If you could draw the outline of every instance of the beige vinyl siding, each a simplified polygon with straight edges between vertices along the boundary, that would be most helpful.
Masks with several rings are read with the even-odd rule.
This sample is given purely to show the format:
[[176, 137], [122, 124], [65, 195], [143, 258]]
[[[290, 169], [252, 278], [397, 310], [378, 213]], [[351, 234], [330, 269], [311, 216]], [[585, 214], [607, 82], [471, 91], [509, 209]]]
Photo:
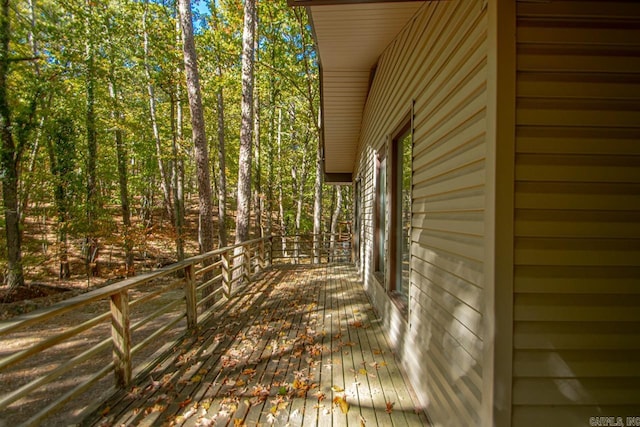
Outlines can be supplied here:
[[[482, 1], [427, 2], [381, 56], [365, 108], [355, 173], [362, 179], [365, 287], [383, 316], [392, 341], [434, 426], [480, 425], [483, 382], [482, 367], [483, 363], [484, 237], [486, 97], [487, 21]], [[412, 206], [411, 282], [408, 320], [404, 320], [373, 274], [373, 253], [375, 174], [375, 156], [411, 108], [414, 101], [413, 195]]]
[[587, 425], [592, 416], [638, 416], [640, 405], [640, 1], [554, 1], [536, 3], [520, 2], [517, 11], [517, 109], [515, 191], [515, 229], [513, 426], [557, 425]]

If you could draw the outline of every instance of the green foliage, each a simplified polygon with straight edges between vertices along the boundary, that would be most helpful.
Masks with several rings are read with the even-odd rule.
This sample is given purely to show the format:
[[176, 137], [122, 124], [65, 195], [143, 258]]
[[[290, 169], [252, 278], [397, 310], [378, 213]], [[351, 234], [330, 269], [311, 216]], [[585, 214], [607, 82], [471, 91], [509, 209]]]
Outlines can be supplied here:
[[[26, 59], [12, 62], [8, 82], [8, 94], [18, 128], [17, 139], [22, 145], [20, 199], [25, 202], [26, 216], [37, 207], [50, 206], [64, 195], [70, 234], [80, 237], [86, 232], [84, 197], [87, 169], [86, 95], [87, 45], [93, 48], [96, 129], [98, 146], [96, 159], [100, 206], [118, 202], [119, 191], [114, 132], [120, 130], [128, 156], [127, 173], [133, 213], [145, 211], [148, 201], [161, 202], [160, 180], [150, 119], [149, 103], [143, 59], [142, 16], [147, 7], [146, 26], [149, 32], [149, 62], [156, 101], [162, 161], [169, 166], [174, 160], [171, 144], [178, 131], [184, 136], [177, 139], [179, 159], [184, 160], [187, 191], [195, 180], [190, 125], [182, 60], [181, 40], [176, 25], [175, 4], [169, 1], [108, 0], [87, 4], [85, 0], [37, 0], [33, 15], [26, 0], [14, 0], [12, 4], [12, 56]], [[272, 218], [277, 216], [277, 189], [282, 185], [284, 214], [288, 230], [294, 231], [298, 195], [302, 196], [300, 232], [311, 232], [316, 151], [319, 138], [318, 120], [319, 96], [317, 59], [306, 15], [302, 10], [288, 7], [285, 0], [258, 2], [259, 21], [255, 79], [260, 131], [253, 178]], [[241, 90], [240, 77], [243, 4], [241, 0], [208, 1], [209, 13], [204, 15], [196, 35], [203, 100], [212, 163], [216, 165], [217, 91], [222, 88], [224, 97], [228, 199], [232, 208], [237, 182]], [[108, 210], [101, 207], [97, 213], [96, 225], [102, 235], [122, 235]], [[182, 104], [183, 128], [177, 129], [176, 103]], [[112, 115], [116, 106], [122, 112], [121, 118]], [[331, 214], [325, 197], [325, 218]], [[109, 92], [115, 87], [115, 99]]]

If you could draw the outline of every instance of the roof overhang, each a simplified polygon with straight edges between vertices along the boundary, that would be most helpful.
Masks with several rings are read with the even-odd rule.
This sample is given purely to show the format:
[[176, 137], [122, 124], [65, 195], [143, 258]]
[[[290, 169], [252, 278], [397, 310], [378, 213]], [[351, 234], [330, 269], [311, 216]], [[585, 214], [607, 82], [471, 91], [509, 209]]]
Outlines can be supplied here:
[[353, 175], [364, 107], [378, 59], [383, 51], [415, 14], [424, 1], [362, 0], [287, 0], [290, 6], [305, 6], [311, 22], [319, 58], [320, 70], [322, 129], [321, 138], [325, 183], [351, 183]]

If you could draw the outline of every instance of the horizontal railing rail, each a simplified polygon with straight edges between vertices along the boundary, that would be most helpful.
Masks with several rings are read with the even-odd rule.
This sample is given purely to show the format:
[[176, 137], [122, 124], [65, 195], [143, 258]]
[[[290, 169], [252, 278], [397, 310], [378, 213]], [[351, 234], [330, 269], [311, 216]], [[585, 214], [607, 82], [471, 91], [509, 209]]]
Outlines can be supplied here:
[[[13, 405], [18, 405], [38, 391], [44, 395], [51, 396], [46, 387], [55, 385], [65, 375], [73, 377], [73, 385], [38, 407], [39, 411], [33, 412], [23, 425], [37, 425], [113, 371], [115, 388], [127, 388], [131, 385], [134, 371], [140, 371], [143, 364], [134, 367], [133, 358], [151, 344], [161, 342], [159, 338], [170, 331], [191, 331], [215, 313], [221, 305], [247, 288], [256, 274], [274, 262], [351, 262], [351, 235], [326, 233], [321, 235], [275, 236], [255, 239], [195, 256], [160, 269], [96, 289], [24, 315], [0, 322], [0, 379], [0, 414]], [[83, 310], [89, 311], [86, 318], [76, 324], [51, 328], [46, 327], [71, 312], [77, 313]], [[105, 359], [105, 364], [86, 375], [79, 382], [75, 373], [79, 366], [98, 357]], [[66, 360], [48, 360], [41, 364], [38, 359], [57, 346], [73, 348], [65, 353]], [[18, 348], [10, 343], [21, 340], [30, 342]], [[36, 375], [27, 375], [30, 369], [41, 371]], [[90, 342], [80, 349], [79, 342]], [[39, 367], [20, 367], [30, 363]], [[41, 332], [46, 329], [52, 331], [46, 335]]]
[[[66, 360], [47, 361], [47, 365], [55, 364], [43, 373], [13, 388], [4, 387], [0, 395], [0, 414], [7, 408], [58, 380], [64, 375], [71, 373], [81, 364], [112, 349], [111, 361], [45, 405], [25, 421], [23, 425], [37, 425], [69, 401], [113, 371], [117, 388], [128, 388], [131, 383], [133, 370], [132, 357], [182, 321], [186, 330], [196, 329], [197, 325], [213, 314], [216, 308], [248, 285], [254, 275], [271, 263], [270, 238], [259, 238], [190, 258], [149, 273], [134, 277], [73, 297], [50, 306], [0, 323], [0, 342], [20, 338], [35, 342], [9, 352], [4, 344], [0, 349], [0, 376], [3, 382], [23, 374], [30, 368], [20, 368], [20, 364], [56, 346], [74, 346], [86, 333], [110, 322], [111, 327], [101, 332], [97, 342], [75, 354], [65, 352]], [[79, 324], [75, 324], [46, 336], [39, 336], [38, 328], [72, 311], [76, 311], [108, 301], [104, 311]], [[177, 294], [168, 301], [155, 305], [133, 318], [132, 311], [171, 292]], [[152, 326], [155, 330], [147, 330], [135, 344], [132, 338], [135, 331]], [[167, 313], [177, 311], [178, 315], [153, 323]], [[139, 298], [131, 299], [131, 294], [146, 287]], [[10, 383], [20, 382], [18, 377]]]

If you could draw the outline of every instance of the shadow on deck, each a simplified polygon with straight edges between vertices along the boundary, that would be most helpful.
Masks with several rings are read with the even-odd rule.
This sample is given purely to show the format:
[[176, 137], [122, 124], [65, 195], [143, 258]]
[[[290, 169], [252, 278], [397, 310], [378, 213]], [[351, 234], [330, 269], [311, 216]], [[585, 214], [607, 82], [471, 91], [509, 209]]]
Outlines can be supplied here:
[[279, 266], [265, 270], [253, 284], [251, 290], [231, 299], [228, 304], [151, 364], [127, 390], [117, 392], [85, 418], [81, 425], [134, 425], [157, 426], [166, 425], [205, 426], [209, 425], [254, 426], [260, 425], [341, 426], [411, 426], [426, 425], [426, 417], [417, 410], [407, 382], [395, 360], [381, 327], [381, 322], [374, 312], [351, 265], [331, 264], [314, 266]]

